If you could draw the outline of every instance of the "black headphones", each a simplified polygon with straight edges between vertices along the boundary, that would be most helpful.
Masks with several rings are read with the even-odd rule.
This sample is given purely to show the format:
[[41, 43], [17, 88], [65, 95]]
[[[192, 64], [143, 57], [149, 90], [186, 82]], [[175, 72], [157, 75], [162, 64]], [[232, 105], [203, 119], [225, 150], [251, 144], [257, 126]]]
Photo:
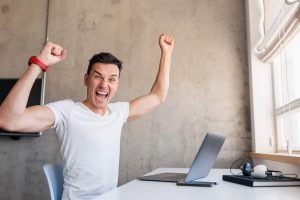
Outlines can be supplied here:
[[251, 176], [257, 178], [264, 178], [268, 176], [268, 175], [272, 175], [272, 172], [269, 172], [269, 171], [265, 165], [258, 165], [254, 166], [252, 162], [247, 162], [249, 161], [245, 162], [244, 163], [242, 166], [242, 174], [245, 176]]
[[231, 166], [230, 170], [233, 175], [237, 175], [238, 174], [234, 174], [231, 170], [234, 164], [235, 164], [239, 161], [242, 161], [242, 164], [240, 165], [240, 169], [242, 172], [243, 176], [251, 176], [257, 178], [264, 178], [268, 176], [269, 175], [273, 175], [273, 173], [271, 173], [275, 171], [269, 171], [265, 165], [258, 165], [254, 166], [254, 165], [250, 160], [245, 158], [241, 158], [233, 162]]
[[245, 176], [251, 176], [252, 170], [253, 170], [253, 166], [252, 162], [247, 162], [249, 161], [245, 162], [244, 162], [241, 168], [242, 168], [242, 174]]

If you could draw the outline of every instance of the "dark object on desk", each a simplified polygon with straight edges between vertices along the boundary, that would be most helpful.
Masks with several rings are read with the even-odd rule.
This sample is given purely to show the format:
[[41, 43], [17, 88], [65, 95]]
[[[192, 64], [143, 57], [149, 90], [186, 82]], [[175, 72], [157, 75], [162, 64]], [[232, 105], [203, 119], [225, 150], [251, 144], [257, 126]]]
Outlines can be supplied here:
[[175, 182], [177, 186], [189, 186], [206, 187], [212, 187], [213, 185], [217, 185], [217, 183], [215, 182], [194, 181], [192, 181], [186, 182], [185, 179], [187, 175], [188, 174], [182, 173], [159, 173], [161, 174], [156, 174], [142, 177], [138, 177], [137, 179], [145, 181], [150, 181], [169, 182]]
[[242, 166], [242, 172], [244, 176], [251, 176], [252, 171], [253, 167], [253, 166], [252, 162], [245, 162]]
[[183, 173], [161, 173], [157, 174], [151, 175], [140, 177], [137, 178], [137, 179], [145, 181], [151, 181], [168, 182], [177, 182], [186, 178], [187, 174]]
[[[193, 181], [202, 178], [206, 177], [209, 173], [223, 144], [225, 140], [225, 137], [220, 135], [209, 133], [207, 133], [192, 164], [188, 174], [178, 173], [164, 173], [151, 175], [147, 176], [139, 177], [136, 179], [147, 181], [173, 182], [184, 182], [188, 184]], [[211, 186], [214, 184], [213, 182]]]
[[212, 187], [213, 185], [217, 185], [217, 183], [216, 182], [212, 182], [196, 181], [192, 181], [186, 182], [183, 180], [181, 180], [177, 182], [176, 185], [179, 186], [189, 186], [204, 187]]
[[255, 178], [250, 176], [250, 177], [239, 175], [223, 175], [223, 180], [226, 181], [243, 185], [254, 187], [264, 187], [283, 186], [300, 186], [300, 179], [287, 177], [281, 176], [278, 177], [274, 176], [269, 176], [265, 178]]

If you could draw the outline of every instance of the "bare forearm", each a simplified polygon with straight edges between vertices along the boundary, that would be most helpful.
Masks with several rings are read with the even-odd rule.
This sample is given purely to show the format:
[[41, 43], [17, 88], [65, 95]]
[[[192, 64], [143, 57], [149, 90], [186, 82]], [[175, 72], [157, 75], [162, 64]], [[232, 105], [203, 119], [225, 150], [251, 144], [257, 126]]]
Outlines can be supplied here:
[[160, 102], [164, 102], [166, 98], [168, 92], [169, 86], [169, 79], [171, 60], [171, 53], [162, 51], [160, 61], [158, 73], [155, 81], [153, 85], [150, 93], [157, 96]]
[[139, 118], [152, 110], [160, 104], [164, 102], [166, 98], [168, 92], [169, 86], [169, 81], [171, 62], [171, 57], [174, 45], [174, 40], [171, 36], [166, 34], [162, 34], [159, 39], [159, 43], [161, 50], [161, 55], [159, 67], [156, 79], [151, 89], [150, 93], [130, 101], [130, 105], [129, 114], [128, 120], [134, 120]]

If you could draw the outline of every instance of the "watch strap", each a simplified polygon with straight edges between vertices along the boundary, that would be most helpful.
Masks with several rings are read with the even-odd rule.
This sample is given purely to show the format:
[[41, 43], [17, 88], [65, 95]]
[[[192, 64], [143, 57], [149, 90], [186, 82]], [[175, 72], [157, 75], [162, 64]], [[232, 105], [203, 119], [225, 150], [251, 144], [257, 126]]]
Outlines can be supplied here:
[[28, 65], [35, 64], [39, 66], [44, 72], [47, 72], [48, 68], [49, 67], [45, 64], [35, 56], [34, 56], [30, 57], [30, 58], [28, 62]]

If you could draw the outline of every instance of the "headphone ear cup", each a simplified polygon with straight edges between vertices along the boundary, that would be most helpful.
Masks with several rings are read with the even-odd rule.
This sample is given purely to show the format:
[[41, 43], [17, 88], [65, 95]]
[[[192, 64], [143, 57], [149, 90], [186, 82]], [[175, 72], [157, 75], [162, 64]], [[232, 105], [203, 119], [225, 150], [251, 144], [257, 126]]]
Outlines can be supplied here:
[[251, 175], [256, 178], [265, 178], [267, 175], [268, 170], [266, 166], [264, 165], [258, 165], [254, 167], [253, 170], [252, 174]]
[[247, 162], [245, 162], [242, 167], [242, 172], [244, 176], [251, 176], [252, 171], [252, 167], [251, 163]]

